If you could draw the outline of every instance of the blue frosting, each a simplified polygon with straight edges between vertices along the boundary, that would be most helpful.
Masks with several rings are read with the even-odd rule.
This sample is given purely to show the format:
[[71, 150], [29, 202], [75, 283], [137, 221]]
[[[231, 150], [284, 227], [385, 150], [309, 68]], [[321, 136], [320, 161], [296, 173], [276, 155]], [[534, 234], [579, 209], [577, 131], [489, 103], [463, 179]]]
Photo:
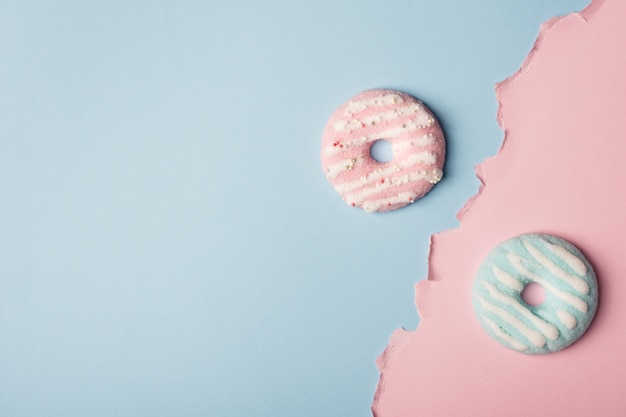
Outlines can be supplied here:
[[[505, 241], [492, 250], [481, 265], [473, 285], [472, 297], [475, 312], [481, 324], [491, 337], [506, 347], [527, 354], [544, 354], [558, 351], [567, 347], [582, 336], [592, 321], [597, 308], [598, 290], [595, 274], [591, 265], [577, 248], [563, 239], [548, 234], [525, 234]], [[542, 286], [546, 295], [544, 302], [536, 306], [529, 305], [521, 298], [521, 292], [528, 284], [533, 282]]]

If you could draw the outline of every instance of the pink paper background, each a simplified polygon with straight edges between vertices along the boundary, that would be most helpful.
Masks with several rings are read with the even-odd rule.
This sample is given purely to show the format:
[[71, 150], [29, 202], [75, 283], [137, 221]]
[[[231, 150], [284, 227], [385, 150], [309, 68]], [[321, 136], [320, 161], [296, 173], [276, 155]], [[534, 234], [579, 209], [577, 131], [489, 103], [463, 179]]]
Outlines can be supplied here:
[[[428, 279], [416, 285], [416, 301], [421, 319], [417, 332], [396, 331], [378, 362], [381, 376], [373, 407], [375, 417], [426, 416], [623, 416], [626, 412], [626, 302], [626, 232], [626, 197], [622, 183], [626, 172], [626, 2], [619, 0], [596, 0], [582, 12], [551, 20], [543, 25], [535, 46], [518, 72], [495, 88], [500, 105], [499, 122], [505, 132], [505, 142], [499, 154], [476, 168], [484, 187], [460, 212], [461, 227], [433, 236]], [[600, 288], [600, 302], [596, 318], [583, 338], [562, 352], [540, 356], [527, 356], [508, 350], [490, 339], [480, 326], [471, 307], [471, 283], [481, 261], [494, 246], [513, 235], [531, 232], [551, 233], [566, 238], [582, 250], [596, 270]]]

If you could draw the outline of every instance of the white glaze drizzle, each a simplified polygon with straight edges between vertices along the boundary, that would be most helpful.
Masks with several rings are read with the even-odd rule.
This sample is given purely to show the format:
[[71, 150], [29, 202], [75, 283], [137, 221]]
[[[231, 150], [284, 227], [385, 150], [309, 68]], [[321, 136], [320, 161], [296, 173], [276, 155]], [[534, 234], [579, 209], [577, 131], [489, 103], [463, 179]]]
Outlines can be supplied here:
[[514, 298], [502, 293], [492, 284], [483, 280], [481, 283], [487, 290], [490, 296], [495, 300], [507, 305], [533, 324], [545, 337], [551, 340], [556, 340], [559, 335], [558, 329], [553, 325], [536, 316], [525, 306], [520, 303]]
[[333, 179], [343, 172], [347, 170], [351, 170], [356, 166], [354, 165], [359, 165], [363, 163], [363, 158], [348, 158], [350, 159], [345, 159], [331, 165], [327, 168], [326, 173], [327, 178]]
[[362, 146], [363, 144], [382, 139], [391, 139], [402, 135], [408, 132], [415, 131], [419, 129], [423, 129], [425, 127], [419, 125], [413, 120], [409, 120], [403, 125], [388, 129], [382, 132], [367, 134], [358, 138], [345, 141], [338, 141], [343, 146], [333, 146], [333, 144], [327, 145], [324, 149], [324, 154], [327, 156], [332, 156], [342, 152], [346, 151], [355, 146]]
[[443, 176], [443, 172], [440, 168], [436, 168], [431, 171], [430, 172], [430, 179], [427, 180], [432, 184], [435, 184], [439, 182], [442, 178]]
[[495, 265], [492, 266], [492, 271], [496, 279], [503, 284], [508, 287], [519, 292], [523, 291], [523, 284], [517, 279], [507, 272], [501, 269]]
[[545, 242], [548, 249], [554, 254], [560, 258], [578, 275], [583, 276], [587, 274], [587, 268], [584, 262], [576, 256], [568, 251], [566, 248], [559, 245], [553, 244], [549, 242]]
[[521, 352], [526, 351], [528, 347], [509, 334], [507, 333], [494, 322], [483, 315], [483, 319], [488, 326], [489, 326], [496, 336], [503, 340], [511, 346], [516, 350]]
[[492, 304], [483, 298], [477, 295], [477, 298], [480, 304], [483, 309], [494, 314], [522, 334], [535, 346], [539, 348], [543, 347], [546, 343], [545, 337], [539, 332], [530, 328], [515, 316], [506, 310]]
[[403, 117], [411, 115], [416, 115], [418, 124], [424, 126], [432, 126], [434, 123], [434, 119], [425, 111], [424, 107], [416, 103], [414, 104], [361, 118], [346, 120], [340, 120], [334, 123], [334, 128], [336, 132], [344, 132], [351, 131], [367, 127], [368, 126], [373, 126], [382, 122], [394, 120]]
[[367, 212], [373, 212], [378, 210], [382, 207], [386, 205], [394, 205], [400, 203], [404, 203], [408, 202], [412, 203], [417, 195], [415, 192], [407, 191], [409, 192], [404, 192], [392, 197], [367, 202], [362, 205], [363, 210]]
[[581, 278], [575, 275], [573, 275], [564, 270], [555, 263], [532, 244], [526, 240], [523, 240], [523, 245], [534, 258], [537, 263], [544, 267], [554, 275], [560, 279], [566, 282], [577, 291], [583, 294], [589, 294], [589, 285]]
[[[437, 158], [435, 154], [431, 154], [427, 152], [420, 152], [415, 154], [409, 155], [405, 160], [399, 161], [394, 165], [374, 170], [370, 172], [358, 179], [351, 181], [335, 185], [334, 188], [340, 195], [362, 187], [374, 182], [391, 176], [395, 173], [418, 164], [432, 164], [436, 163]], [[332, 179], [333, 177], [329, 176], [330, 172], [328, 172], [327, 177]]]
[[[514, 253], [508, 253], [507, 258], [517, 270], [520, 273], [535, 282], [543, 286], [546, 290], [583, 313], [587, 313], [588, 309], [587, 303], [576, 295], [560, 290], [552, 285], [546, 280], [528, 270], [522, 263], [523, 259]], [[527, 259], [526, 262], [530, 262]]]
[[373, 106], [377, 107], [381, 107], [404, 102], [402, 96], [393, 93], [391, 94], [386, 94], [375, 97], [369, 99], [353, 101], [349, 102], [346, 108], [345, 114], [348, 115], [357, 113], [362, 111], [368, 108]]
[[571, 330], [575, 327], [577, 323], [577, 319], [570, 313], [564, 310], [557, 310], [556, 313], [558, 317], [561, 322], [567, 329]]
[[427, 112], [422, 109], [422, 111], [420, 112], [416, 112], [416, 117], [415, 121], [418, 125], [421, 128], [425, 128], [433, 126], [435, 122], [434, 118], [430, 116]]
[[437, 174], [430, 171], [421, 171], [408, 174], [396, 179], [385, 179], [385, 183], [377, 183], [372, 187], [363, 188], [363, 189], [357, 192], [346, 194], [344, 198], [348, 202], [359, 206], [368, 196], [380, 193], [385, 191], [392, 187], [415, 182], [422, 180], [426, 180], [432, 183]]
[[423, 147], [431, 145], [435, 143], [436, 138], [433, 134], [429, 134], [413, 139], [409, 139], [400, 141], [391, 145], [391, 146], [395, 156], [413, 147]]

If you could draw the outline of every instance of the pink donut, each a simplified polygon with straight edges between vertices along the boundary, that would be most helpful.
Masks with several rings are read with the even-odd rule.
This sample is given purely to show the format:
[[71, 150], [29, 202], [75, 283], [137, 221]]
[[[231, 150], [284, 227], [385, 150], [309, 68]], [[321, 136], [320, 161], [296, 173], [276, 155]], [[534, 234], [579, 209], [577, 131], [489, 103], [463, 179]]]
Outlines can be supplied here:
[[[349, 206], [359, 207], [368, 212], [385, 212], [403, 207], [422, 197], [442, 178], [445, 155], [445, 139], [438, 121], [423, 103], [404, 93], [391, 90], [370, 90], [359, 94], [338, 108], [329, 119], [322, 138], [321, 161], [326, 177], [337, 192]], [[378, 140], [387, 140], [391, 145], [394, 157], [390, 162], [378, 162], [370, 154], [370, 147]]]

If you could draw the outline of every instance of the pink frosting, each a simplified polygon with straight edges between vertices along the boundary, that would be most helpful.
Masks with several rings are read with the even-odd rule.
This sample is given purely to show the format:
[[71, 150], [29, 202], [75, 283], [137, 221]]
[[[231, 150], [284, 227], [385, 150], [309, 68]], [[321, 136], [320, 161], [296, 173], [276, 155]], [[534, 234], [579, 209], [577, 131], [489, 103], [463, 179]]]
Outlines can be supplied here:
[[[623, 184], [626, 174], [626, 4], [623, 0], [595, 0], [584, 12], [544, 23], [536, 45], [518, 73], [496, 87], [500, 106], [499, 121], [507, 136], [499, 154], [476, 168], [485, 186], [460, 214], [461, 228], [432, 236], [428, 279], [416, 285], [416, 303], [422, 319], [417, 332], [396, 331], [386, 351], [378, 360], [381, 376], [373, 407], [375, 417], [436, 416], [440, 417], [479, 416], [622, 416], [626, 411], [626, 278], [626, 195]], [[581, 339], [561, 352], [539, 356], [528, 356], [511, 351], [492, 341], [479, 325], [471, 307], [471, 284], [480, 264], [491, 248], [509, 237], [528, 232], [543, 232], [561, 236], [578, 246], [593, 265], [598, 277], [600, 298], [596, 318]]]
[[[445, 143], [442, 131], [436, 119], [423, 103], [404, 93], [391, 90], [370, 90], [357, 95], [337, 109], [329, 119], [322, 138], [321, 160], [324, 171], [329, 181], [348, 205], [361, 208], [369, 212], [375, 211], [382, 212], [397, 209], [413, 202], [425, 194], [441, 179], [445, 155]], [[391, 162], [378, 162], [370, 156], [370, 148], [375, 141], [380, 139], [389, 141], [395, 155]]]

